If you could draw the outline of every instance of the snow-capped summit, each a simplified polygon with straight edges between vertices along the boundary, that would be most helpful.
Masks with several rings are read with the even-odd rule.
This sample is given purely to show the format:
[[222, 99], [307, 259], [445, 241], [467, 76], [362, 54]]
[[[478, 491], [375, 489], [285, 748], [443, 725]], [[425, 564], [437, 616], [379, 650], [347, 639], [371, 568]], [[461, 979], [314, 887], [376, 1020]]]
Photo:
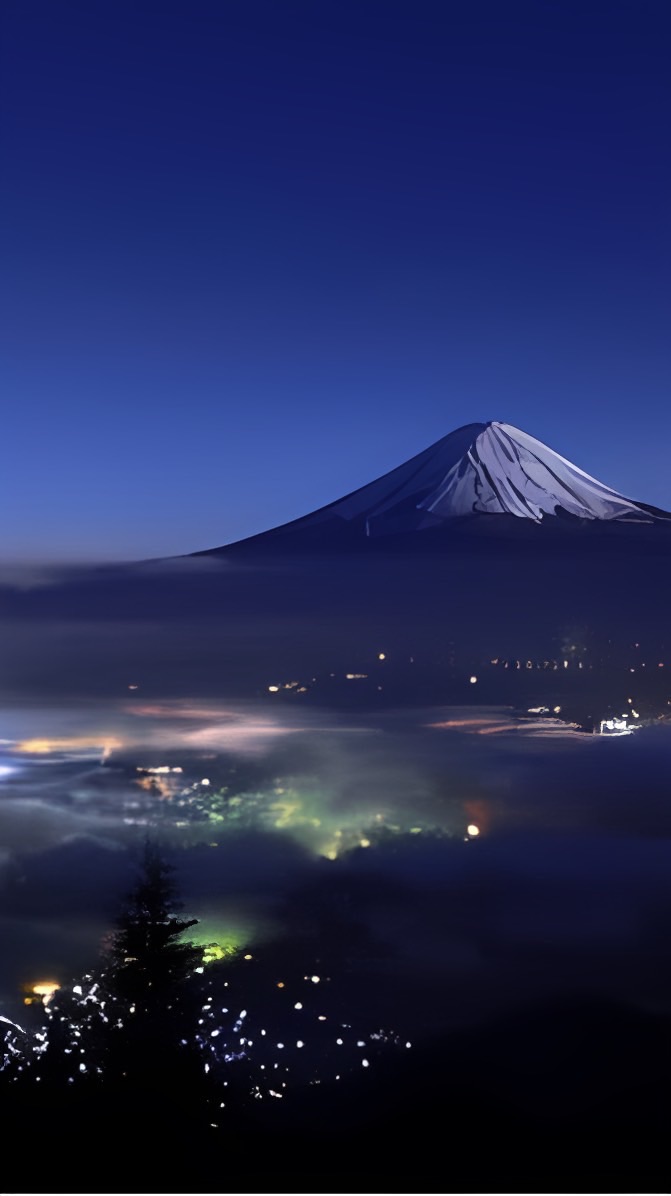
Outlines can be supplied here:
[[540, 522], [547, 516], [566, 514], [585, 520], [621, 520], [650, 523], [658, 516], [652, 510], [617, 493], [526, 433], [506, 423], [493, 422], [462, 427], [383, 478], [330, 507], [331, 514], [347, 519], [365, 515], [367, 536], [409, 530], [409, 518], [415, 528], [434, 526], [436, 522], [476, 514], [505, 514]]
[[499, 514], [504, 513], [541, 522], [545, 515], [555, 515], [561, 511], [582, 519], [596, 519], [650, 522], [655, 518], [650, 509], [624, 497], [526, 433], [506, 423], [492, 422], [485, 426], [461, 460], [451, 467], [434, 491], [419, 503], [418, 507], [444, 518], [478, 512]]
[[308, 546], [349, 544], [366, 539], [402, 536], [430, 529], [445, 528], [474, 516], [506, 516], [541, 524], [563, 518], [584, 523], [652, 524], [671, 521], [671, 514], [619, 494], [528, 434], [506, 423], [496, 421], [464, 425], [390, 472], [350, 494], [306, 516], [241, 543], [249, 544], [270, 539]]

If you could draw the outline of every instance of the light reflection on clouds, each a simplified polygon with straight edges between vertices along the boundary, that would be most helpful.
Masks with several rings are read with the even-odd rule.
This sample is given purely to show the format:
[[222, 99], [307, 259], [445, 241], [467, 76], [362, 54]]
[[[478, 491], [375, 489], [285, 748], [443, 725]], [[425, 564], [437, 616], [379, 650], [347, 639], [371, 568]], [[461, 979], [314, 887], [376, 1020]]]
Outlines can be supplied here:
[[122, 747], [121, 739], [110, 736], [80, 736], [67, 738], [32, 738], [21, 741], [13, 745], [12, 751], [20, 755], [48, 756], [57, 754], [71, 758], [81, 757], [86, 758], [90, 757], [92, 751], [100, 751], [105, 759], [113, 750]]
[[448, 711], [447, 716], [425, 724], [428, 728], [436, 730], [456, 731], [467, 734], [488, 735], [504, 735], [528, 738], [547, 738], [552, 739], [567, 738], [576, 743], [589, 743], [592, 737], [581, 731], [576, 723], [567, 722], [558, 718], [530, 718], [526, 716], [516, 716], [510, 709], [500, 709], [492, 711], [481, 709], [479, 713], [469, 709], [468, 713]]
[[[267, 711], [261, 703], [219, 703], [197, 699], [135, 703], [125, 700], [51, 712], [26, 708], [11, 719], [19, 735], [6, 754], [22, 760], [19, 776], [3, 776], [3, 794], [11, 803], [10, 817], [18, 824], [31, 814], [37, 818], [40, 805], [62, 809], [96, 833], [104, 822], [106, 834], [114, 825], [125, 842], [130, 828], [156, 825], [183, 832], [186, 843], [255, 826], [296, 836], [303, 846], [332, 860], [351, 849], [377, 843], [381, 831], [418, 834], [428, 831], [462, 835], [469, 820], [485, 831], [505, 817], [497, 748], [518, 757], [521, 766], [529, 752], [553, 750], [602, 746], [596, 737], [585, 735], [559, 720], [519, 719], [504, 708], [446, 708], [418, 712], [392, 711], [353, 727], [330, 713], [315, 711]], [[489, 736], [497, 745], [484, 753], [468, 743], [472, 737]], [[170, 774], [157, 782], [154, 770], [167, 764], [158, 754], [169, 756]], [[182, 776], [178, 768], [187, 763], [195, 775]], [[78, 720], [79, 735], [63, 733]], [[208, 792], [203, 792], [203, 772], [208, 772]], [[258, 765], [253, 777], [247, 766]]]

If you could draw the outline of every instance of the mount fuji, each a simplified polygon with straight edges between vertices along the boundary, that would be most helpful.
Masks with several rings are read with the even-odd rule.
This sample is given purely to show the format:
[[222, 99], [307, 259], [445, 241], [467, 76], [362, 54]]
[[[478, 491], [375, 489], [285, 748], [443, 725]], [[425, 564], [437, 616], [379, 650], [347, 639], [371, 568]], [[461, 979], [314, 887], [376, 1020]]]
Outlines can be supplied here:
[[[585, 704], [585, 716], [613, 708], [619, 715], [630, 698], [643, 711], [645, 694], [671, 709], [669, 595], [671, 591], [671, 513], [618, 493], [523, 431], [501, 422], [466, 424], [379, 479], [297, 520], [226, 546], [168, 559], [84, 568], [29, 590], [0, 582], [0, 617], [17, 629], [7, 642], [2, 667], [19, 693], [26, 685], [82, 686], [89, 695], [139, 682], [144, 693], [212, 693], [254, 697], [284, 679], [308, 678], [307, 689], [317, 702], [327, 690], [310, 690], [311, 676], [342, 677], [348, 701], [368, 691], [349, 684], [348, 676], [371, 675], [370, 653], [399, 662], [397, 679], [376, 680], [371, 701], [474, 701], [469, 675], [478, 676], [477, 701], [517, 703], [528, 689], [528, 706], [564, 703], [564, 690]], [[561, 660], [569, 652], [582, 661], [548, 682], [544, 662]], [[644, 644], [649, 666], [638, 669], [631, 645]], [[496, 659], [517, 662], [513, 669], [499, 669]]]
[[563, 520], [575, 524], [602, 523], [646, 525], [671, 522], [670, 513], [619, 494], [527, 433], [503, 422], [466, 424], [380, 478], [306, 516], [229, 546], [233, 548], [350, 548], [365, 541], [406, 541], [421, 532], [426, 544], [437, 539], [424, 533], [453, 530], [467, 520], [495, 517], [494, 529], [502, 532], [511, 519], [547, 525]]

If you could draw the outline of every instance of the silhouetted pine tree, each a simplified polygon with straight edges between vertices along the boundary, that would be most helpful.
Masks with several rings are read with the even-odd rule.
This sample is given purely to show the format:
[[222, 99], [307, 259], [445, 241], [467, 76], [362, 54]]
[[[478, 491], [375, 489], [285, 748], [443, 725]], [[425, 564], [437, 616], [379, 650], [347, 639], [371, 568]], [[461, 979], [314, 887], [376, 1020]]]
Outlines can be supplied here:
[[172, 868], [154, 843], [146, 842], [138, 881], [123, 905], [107, 950], [107, 961], [101, 980], [101, 989], [109, 1019], [109, 1050], [104, 1071], [118, 1082], [127, 1081], [144, 1089], [176, 1081], [178, 1072], [190, 1072], [193, 1079], [202, 1068], [195, 1041], [200, 990], [196, 969], [202, 962], [202, 949], [181, 938], [198, 920], [179, 917], [181, 906]]
[[113, 985], [116, 996], [132, 1003], [140, 1013], [164, 1008], [178, 999], [180, 990], [193, 975], [202, 958], [202, 950], [192, 943], [181, 941], [182, 933], [197, 924], [197, 919], [183, 919], [176, 915], [183, 905], [178, 899], [173, 867], [166, 861], [155, 844], [146, 841], [141, 871], [137, 884], [129, 895], [117, 920], [117, 927], [109, 945], [107, 974]]

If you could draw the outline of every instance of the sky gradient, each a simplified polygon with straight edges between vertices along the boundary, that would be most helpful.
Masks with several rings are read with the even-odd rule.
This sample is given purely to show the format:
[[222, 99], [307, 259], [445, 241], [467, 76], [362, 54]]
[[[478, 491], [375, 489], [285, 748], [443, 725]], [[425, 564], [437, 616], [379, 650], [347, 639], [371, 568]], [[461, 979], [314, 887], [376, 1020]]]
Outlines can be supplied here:
[[630, 497], [671, 509], [668, 448], [671, 431], [669, 317], [670, 238], [671, 14], [664, 3], [492, 3], [252, 0], [87, 3], [8, 0], [0, 18], [3, 187], [1, 205], [2, 440], [0, 561], [39, 561], [151, 557], [211, 548], [296, 518], [379, 476], [462, 424], [495, 418], [520, 427]]

